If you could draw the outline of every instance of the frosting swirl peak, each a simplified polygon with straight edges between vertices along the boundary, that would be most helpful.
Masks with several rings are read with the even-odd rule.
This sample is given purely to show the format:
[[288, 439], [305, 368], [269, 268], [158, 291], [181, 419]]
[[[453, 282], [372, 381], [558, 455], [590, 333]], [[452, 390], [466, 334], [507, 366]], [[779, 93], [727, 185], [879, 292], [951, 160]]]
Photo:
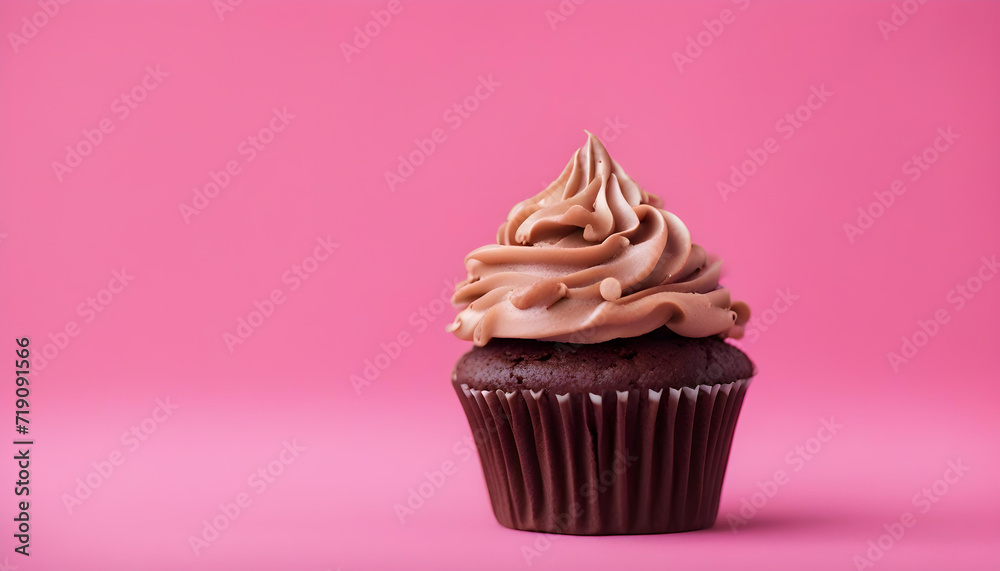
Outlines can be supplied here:
[[493, 337], [588, 343], [642, 335], [664, 326], [685, 337], [729, 336], [740, 338], [750, 310], [744, 302], [732, 302], [728, 290], [719, 286], [720, 261], [710, 259], [702, 247], [692, 243], [687, 227], [673, 214], [664, 210], [659, 198], [642, 190], [609, 155], [602, 143], [589, 132], [586, 144], [577, 151], [560, 176], [541, 193], [516, 205], [498, 230], [497, 243], [474, 250], [464, 259], [469, 278], [457, 286], [452, 303], [465, 306], [447, 330], [482, 347]]

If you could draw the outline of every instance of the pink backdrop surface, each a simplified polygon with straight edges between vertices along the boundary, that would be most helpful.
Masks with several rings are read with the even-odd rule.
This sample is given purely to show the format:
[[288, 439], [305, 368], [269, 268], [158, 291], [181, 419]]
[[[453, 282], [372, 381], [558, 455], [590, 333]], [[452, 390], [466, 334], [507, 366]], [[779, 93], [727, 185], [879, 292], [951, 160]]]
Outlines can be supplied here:
[[[8, 355], [0, 416], [6, 417], [0, 563], [13, 570], [326, 569], [999, 569], [997, 319], [1000, 303], [997, 156], [1000, 149], [1000, 4], [983, 2], [486, 2], [69, 2], [0, 3], [0, 231], [0, 338]], [[739, 422], [716, 527], [702, 532], [646, 537], [565, 537], [510, 531], [495, 523], [463, 413], [448, 382], [452, 363], [470, 346], [443, 332], [455, 311], [445, 303], [467, 252], [492, 240], [509, 208], [555, 178], [584, 138], [584, 128], [598, 135], [629, 173], [691, 227], [694, 240], [724, 258], [725, 283], [759, 318], [742, 344], [759, 368]], [[31, 338], [30, 558], [14, 553], [15, 481], [14, 339]]]

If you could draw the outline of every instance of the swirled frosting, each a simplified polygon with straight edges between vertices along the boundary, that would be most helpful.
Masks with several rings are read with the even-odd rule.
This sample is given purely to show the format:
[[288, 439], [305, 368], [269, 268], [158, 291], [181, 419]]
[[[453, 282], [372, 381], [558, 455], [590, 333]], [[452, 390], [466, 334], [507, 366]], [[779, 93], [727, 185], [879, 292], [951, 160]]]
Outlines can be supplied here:
[[719, 286], [720, 262], [709, 258], [702, 246], [692, 243], [689, 231], [678, 217], [662, 208], [661, 199], [642, 190], [609, 155], [602, 143], [590, 133], [587, 140], [557, 179], [537, 195], [516, 205], [498, 230], [497, 243], [473, 250], [464, 260], [469, 278], [457, 286], [452, 303], [464, 307], [447, 330], [482, 347], [493, 337], [588, 343], [642, 335], [664, 326], [685, 337], [741, 336], [750, 312], [745, 302], [732, 302], [728, 290]]

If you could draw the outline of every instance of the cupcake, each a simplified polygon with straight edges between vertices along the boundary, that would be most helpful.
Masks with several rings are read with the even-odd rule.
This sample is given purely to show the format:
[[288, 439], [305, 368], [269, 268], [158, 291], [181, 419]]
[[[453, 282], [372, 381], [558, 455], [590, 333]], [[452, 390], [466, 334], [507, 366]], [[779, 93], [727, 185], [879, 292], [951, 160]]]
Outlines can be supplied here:
[[739, 338], [750, 313], [746, 303], [732, 301], [728, 290], [719, 286], [720, 263], [694, 242], [681, 219], [663, 209], [659, 198], [642, 190], [609, 155], [601, 143], [591, 134], [558, 178], [541, 193], [516, 205], [498, 231], [497, 244], [476, 249], [465, 258], [469, 278], [458, 285], [452, 301], [462, 308], [448, 330], [475, 346], [458, 361], [451, 378], [475, 438], [493, 510], [500, 524], [513, 529], [583, 535], [663, 533], [701, 529], [714, 525], [737, 416], [755, 367], [746, 355], [724, 339]]

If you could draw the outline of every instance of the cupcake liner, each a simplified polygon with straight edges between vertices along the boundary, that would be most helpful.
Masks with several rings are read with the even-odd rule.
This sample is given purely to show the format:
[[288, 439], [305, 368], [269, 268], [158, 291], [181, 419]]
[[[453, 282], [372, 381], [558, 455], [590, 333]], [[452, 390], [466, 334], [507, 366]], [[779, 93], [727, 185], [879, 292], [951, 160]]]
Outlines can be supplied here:
[[466, 384], [454, 384], [476, 441], [491, 502], [498, 521], [508, 528], [541, 532], [586, 535], [663, 533], [709, 528], [716, 519], [723, 480], [738, 414], [750, 379], [723, 384], [703, 385], [693, 388], [557, 394], [547, 390], [529, 391], [473, 390]]

